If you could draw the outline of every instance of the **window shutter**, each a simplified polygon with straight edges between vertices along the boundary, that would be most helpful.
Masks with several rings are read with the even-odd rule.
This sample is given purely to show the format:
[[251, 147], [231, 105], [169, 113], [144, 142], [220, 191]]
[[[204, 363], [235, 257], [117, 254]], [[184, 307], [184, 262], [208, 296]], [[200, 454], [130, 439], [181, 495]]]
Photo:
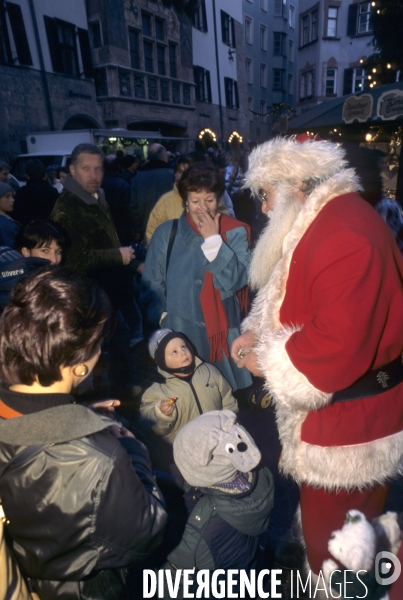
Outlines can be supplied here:
[[57, 31], [57, 27], [54, 19], [44, 15], [45, 24], [47, 35], [50, 55], [54, 72], [63, 72], [63, 65], [61, 61], [61, 54], [59, 49], [59, 45]]
[[347, 35], [351, 37], [356, 35], [357, 33], [357, 25], [358, 11], [359, 5], [357, 4], [351, 4], [353, 5], [349, 5], [348, 10], [347, 33]]
[[207, 69], [205, 72], [207, 88], [208, 99], [206, 100], [210, 103], [212, 102], [211, 85], [210, 77], [210, 73]]
[[17, 52], [18, 60], [21, 65], [31, 65], [33, 64], [28, 41], [24, 24], [23, 17], [20, 5], [8, 2], [6, 4]]
[[230, 21], [231, 30], [232, 42], [232, 47], [234, 48], [236, 47], [235, 36], [235, 22], [233, 18], [231, 18]]
[[83, 64], [84, 74], [86, 78], [93, 78], [93, 70], [91, 52], [88, 31], [84, 29], [78, 28], [78, 35], [81, 53], [82, 63]]
[[353, 68], [344, 69], [343, 95], [344, 95], [352, 93], [353, 77]]
[[221, 23], [222, 37], [222, 41], [225, 43], [227, 43], [226, 37], [225, 24], [226, 13], [225, 12], [221, 10]]
[[202, 0], [202, 6], [203, 24], [203, 31], [206, 32], [208, 31], [208, 26], [206, 12], [205, 0]]
[[238, 108], [239, 108], [239, 104], [238, 89], [237, 82], [235, 81], [233, 81], [233, 86], [235, 97], [235, 107]]

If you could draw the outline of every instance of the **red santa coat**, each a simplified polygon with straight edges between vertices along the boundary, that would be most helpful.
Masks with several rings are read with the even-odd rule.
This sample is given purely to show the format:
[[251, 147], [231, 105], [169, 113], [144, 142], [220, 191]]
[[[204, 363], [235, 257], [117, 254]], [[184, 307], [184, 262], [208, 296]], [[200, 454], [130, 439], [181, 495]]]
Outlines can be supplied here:
[[308, 198], [283, 246], [283, 255], [265, 287], [260, 290], [249, 317], [243, 322], [242, 331], [253, 330], [259, 339], [256, 349], [259, 365], [265, 377], [267, 386], [274, 396], [279, 432], [282, 445], [281, 468], [298, 482], [330, 491], [340, 489], [351, 490], [384, 483], [397, 473], [403, 457], [403, 384], [371, 398], [331, 404], [333, 392], [348, 387], [368, 371], [391, 361], [403, 351], [403, 259], [389, 231], [375, 210], [354, 193], [355, 187], [351, 169], [336, 175], [317, 188]]

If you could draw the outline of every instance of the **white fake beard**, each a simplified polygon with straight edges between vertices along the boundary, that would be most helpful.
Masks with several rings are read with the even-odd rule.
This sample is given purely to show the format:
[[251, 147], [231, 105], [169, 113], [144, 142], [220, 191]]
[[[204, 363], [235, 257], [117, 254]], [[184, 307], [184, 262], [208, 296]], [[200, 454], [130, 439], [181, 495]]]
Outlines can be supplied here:
[[252, 289], [257, 291], [263, 287], [269, 279], [274, 268], [282, 256], [282, 252], [283, 242], [286, 236], [291, 230], [300, 211], [302, 206], [295, 197], [295, 190], [288, 188], [284, 188], [278, 187], [275, 205], [274, 209], [268, 213], [269, 222], [261, 234], [253, 252], [250, 268], [249, 279], [250, 285]]

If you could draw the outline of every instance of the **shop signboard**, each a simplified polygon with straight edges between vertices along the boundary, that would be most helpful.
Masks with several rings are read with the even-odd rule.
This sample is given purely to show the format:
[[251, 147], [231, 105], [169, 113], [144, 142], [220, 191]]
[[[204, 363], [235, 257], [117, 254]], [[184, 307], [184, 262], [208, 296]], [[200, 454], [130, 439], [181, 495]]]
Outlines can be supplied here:
[[351, 96], [344, 102], [342, 116], [344, 123], [363, 122], [367, 121], [372, 116], [373, 98], [371, 94], [363, 94], [359, 96]]
[[378, 100], [377, 107], [377, 117], [383, 120], [390, 120], [403, 117], [403, 91], [398, 89], [394, 89], [387, 92], [382, 93]]

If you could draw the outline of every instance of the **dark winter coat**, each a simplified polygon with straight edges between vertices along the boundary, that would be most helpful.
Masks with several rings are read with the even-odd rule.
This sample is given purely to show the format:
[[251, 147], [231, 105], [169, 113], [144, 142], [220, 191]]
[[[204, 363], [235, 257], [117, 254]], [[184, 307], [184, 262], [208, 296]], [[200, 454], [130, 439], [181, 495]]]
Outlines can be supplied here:
[[67, 394], [22, 394], [1, 389], [0, 394], [4, 403], [18, 412], [30, 407], [38, 411], [14, 418], [0, 419], [0, 468], [26, 446], [46, 445], [36, 455], [11, 465], [3, 474], [0, 481], [0, 495], [8, 522], [7, 531], [13, 542], [13, 549], [23, 572], [32, 579], [34, 589], [39, 593], [41, 600], [120, 600], [125, 598], [124, 571], [145, 558], [159, 542], [166, 518], [160, 494], [151, 475], [148, 451], [139, 441], [127, 438], [120, 441], [104, 429], [110, 424], [85, 407], [72, 404], [73, 398]]
[[35, 219], [48, 219], [54, 207], [56, 201], [59, 195], [58, 191], [45, 180], [27, 180], [26, 185], [18, 189], [15, 195], [15, 200], [13, 210], [11, 216], [20, 223], [24, 225]]
[[[266, 466], [255, 472], [251, 491], [237, 494], [230, 494], [214, 488], [196, 488], [185, 484], [185, 502], [189, 517], [182, 538], [176, 547], [171, 551], [163, 568], [169, 568], [175, 573], [176, 569], [214, 570], [219, 569], [246, 569], [253, 568], [258, 546], [258, 538], [267, 529], [274, 500], [274, 486], [272, 474]], [[170, 597], [165, 593], [165, 598]]]
[[149, 216], [152, 209], [163, 194], [173, 189], [175, 181], [174, 170], [170, 168], [166, 162], [158, 160], [151, 160], [143, 165], [137, 172], [131, 183], [132, 194], [131, 203], [132, 222], [135, 232], [141, 241], [144, 237]]
[[9, 247], [14, 249], [15, 243], [15, 238], [17, 234], [20, 229], [20, 225], [16, 221], [9, 217], [4, 215], [5, 214], [0, 214], [0, 245]]
[[52, 219], [63, 227], [69, 235], [71, 242], [71, 246], [68, 251], [66, 265], [84, 274], [92, 276], [98, 279], [104, 277], [105, 269], [123, 265], [121, 254], [119, 250], [120, 244], [108, 205], [106, 201], [102, 189], [98, 190], [98, 199], [84, 190], [72, 177], [68, 176], [65, 183], [65, 188], [55, 204], [52, 214]]

